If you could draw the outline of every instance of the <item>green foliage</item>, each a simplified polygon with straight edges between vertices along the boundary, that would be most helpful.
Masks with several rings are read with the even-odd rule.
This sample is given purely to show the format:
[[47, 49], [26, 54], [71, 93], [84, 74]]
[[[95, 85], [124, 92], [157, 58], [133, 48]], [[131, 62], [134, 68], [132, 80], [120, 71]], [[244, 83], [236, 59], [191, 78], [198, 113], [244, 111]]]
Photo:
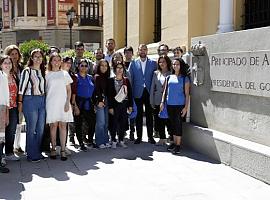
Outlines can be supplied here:
[[47, 53], [49, 49], [49, 45], [43, 41], [37, 40], [31, 40], [29, 41], [25, 41], [24, 43], [20, 44], [19, 48], [21, 53], [23, 57], [23, 64], [25, 65], [27, 62], [30, 56], [31, 51], [38, 48], [39, 49], [41, 49], [45, 54]]
[[[72, 50], [68, 50], [64, 52], [63, 52], [60, 54], [62, 58], [63, 57], [68, 57], [66, 56], [71, 57], [75, 57], [76, 53], [75, 55], [75, 51], [73, 48]], [[83, 57], [89, 59], [93, 61], [95, 61], [95, 57], [93, 53], [94, 52], [85, 51]]]

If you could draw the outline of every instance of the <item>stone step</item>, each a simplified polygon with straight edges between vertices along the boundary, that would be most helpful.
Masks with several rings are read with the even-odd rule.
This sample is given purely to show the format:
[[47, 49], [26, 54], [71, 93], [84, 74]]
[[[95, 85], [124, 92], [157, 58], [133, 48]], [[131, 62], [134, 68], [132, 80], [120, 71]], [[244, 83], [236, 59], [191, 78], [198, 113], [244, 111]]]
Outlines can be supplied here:
[[183, 141], [185, 145], [190, 147], [196, 151], [206, 155], [231, 167], [242, 172], [269, 184], [270, 184], [270, 147], [236, 137], [225, 133], [210, 129], [194, 125], [190, 123], [184, 123], [183, 131]]

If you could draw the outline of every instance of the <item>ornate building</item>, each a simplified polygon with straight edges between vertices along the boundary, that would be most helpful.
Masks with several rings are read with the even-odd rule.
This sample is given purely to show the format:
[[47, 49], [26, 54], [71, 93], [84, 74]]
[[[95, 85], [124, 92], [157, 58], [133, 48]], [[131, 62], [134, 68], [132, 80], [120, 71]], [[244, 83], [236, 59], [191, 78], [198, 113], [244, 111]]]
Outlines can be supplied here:
[[[89, 49], [101, 46], [103, 30], [102, 25], [102, 18], [103, 14], [102, 9], [103, 0], [2, 0], [2, 19], [3, 23], [2, 34], [2, 44], [3, 48], [10, 44], [20, 44], [26, 40], [35, 39], [43, 40], [49, 44], [58, 46], [62, 48], [70, 48], [70, 35], [73, 43], [80, 40], [86, 43]], [[72, 24], [71, 35], [66, 13], [73, 7], [76, 13]]]
[[179, 0], [104, 0], [104, 38], [116, 38], [117, 48], [121, 48], [126, 45], [130, 45], [136, 48], [140, 42], [148, 44], [150, 48], [156, 49], [159, 43], [165, 43], [172, 47], [183, 45], [190, 47], [191, 38], [194, 37], [232, 31], [261, 27], [270, 25], [270, 0]]

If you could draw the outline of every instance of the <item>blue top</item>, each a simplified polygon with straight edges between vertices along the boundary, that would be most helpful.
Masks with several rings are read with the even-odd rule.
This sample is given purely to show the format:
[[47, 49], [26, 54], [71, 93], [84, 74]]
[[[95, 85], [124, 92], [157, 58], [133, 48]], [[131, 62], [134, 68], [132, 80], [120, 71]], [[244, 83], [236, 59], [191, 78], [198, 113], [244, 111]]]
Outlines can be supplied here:
[[167, 96], [166, 101], [167, 99], [167, 105], [185, 105], [185, 101], [184, 86], [184, 81], [186, 85], [186, 83], [189, 83], [189, 78], [187, 77], [181, 76], [177, 76], [173, 74], [168, 76], [169, 78], [168, 85]]
[[76, 100], [77, 98], [77, 103], [80, 109], [90, 110], [91, 104], [91, 99], [94, 89], [94, 84], [92, 78], [92, 76], [87, 74], [87, 76], [85, 77], [83, 77], [78, 74], [77, 75], [77, 95]]

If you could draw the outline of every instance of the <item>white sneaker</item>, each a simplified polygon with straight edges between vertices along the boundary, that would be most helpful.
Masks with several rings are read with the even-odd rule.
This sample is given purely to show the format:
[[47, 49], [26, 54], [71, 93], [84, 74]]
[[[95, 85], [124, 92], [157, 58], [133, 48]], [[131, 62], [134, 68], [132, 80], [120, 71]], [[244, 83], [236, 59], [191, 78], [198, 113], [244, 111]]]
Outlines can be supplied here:
[[122, 141], [120, 141], [119, 145], [124, 148], [125, 148], [129, 147]]
[[103, 149], [107, 147], [103, 144], [102, 144], [98, 146], [100, 147], [98, 148]]
[[5, 158], [2, 158], [1, 160], [1, 164], [2, 166], [6, 166], [6, 163]]
[[112, 146], [108, 143], [107, 142], [105, 146], [107, 147], [105, 148], [110, 148]]
[[8, 156], [7, 157], [6, 155], [5, 160], [14, 161], [19, 161], [20, 159], [20, 157], [18, 157], [14, 154]]
[[111, 148], [116, 149], [117, 142], [112, 142]]
[[166, 144], [166, 139], [161, 139], [154, 145], [159, 146], [167, 145]]

